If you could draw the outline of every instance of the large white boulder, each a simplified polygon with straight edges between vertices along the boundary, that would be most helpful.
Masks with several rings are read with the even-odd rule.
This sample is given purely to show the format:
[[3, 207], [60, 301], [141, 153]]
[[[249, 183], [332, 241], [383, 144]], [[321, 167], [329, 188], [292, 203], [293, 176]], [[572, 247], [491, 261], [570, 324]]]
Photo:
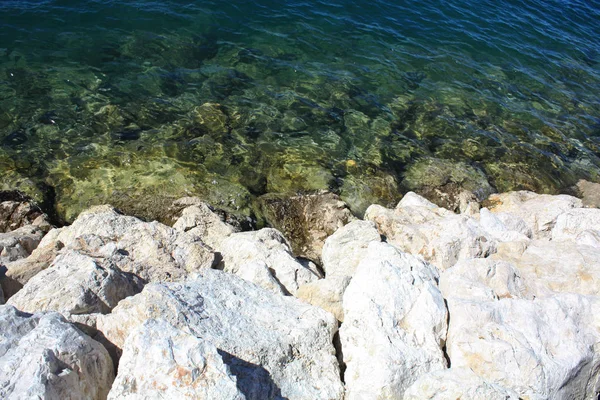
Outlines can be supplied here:
[[108, 313], [115, 307], [120, 300], [140, 292], [143, 286], [143, 281], [134, 275], [124, 273], [103, 259], [97, 259], [69, 250], [57, 257], [48, 269], [42, 271], [29, 280], [19, 292], [8, 300], [8, 303], [25, 312], [54, 311], [70, 314]]
[[80, 399], [105, 400], [114, 378], [113, 362], [104, 347], [75, 328], [56, 313], [29, 315], [18, 311], [11, 305], [0, 306], [0, 398], [8, 400], [19, 399]]
[[336, 275], [302, 285], [298, 290], [296, 297], [318, 307], [330, 312], [340, 321], [344, 321], [343, 306], [343, 295], [352, 278], [348, 276], [339, 276]]
[[215, 346], [208, 342], [176, 328], [164, 321], [151, 319], [144, 323], [130, 334], [125, 342], [117, 376], [108, 397], [109, 400], [155, 400], [184, 398], [189, 399], [208, 399], [239, 400], [246, 399], [236, 387], [236, 378], [232, 376]]
[[111, 314], [98, 316], [96, 326], [106, 339], [121, 349], [128, 335], [149, 318], [161, 318], [176, 327], [215, 345], [237, 380], [238, 389], [249, 399], [275, 399], [279, 396], [291, 399], [341, 399], [344, 394], [332, 340], [337, 330], [337, 323], [332, 315], [320, 309], [303, 303], [292, 297], [278, 295], [231, 274], [214, 270], [203, 270], [193, 279], [182, 283], [150, 284], [139, 294], [121, 301]]
[[587, 209], [573, 209], [565, 212], [558, 216], [551, 235], [553, 241], [569, 240], [577, 242], [579, 244], [595, 247], [600, 247], [600, 209], [593, 208]]
[[526, 191], [518, 191], [491, 195], [488, 200], [490, 210], [494, 213], [504, 213], [512, 215], [523, 220], [531, 230], [534, 238], [547, 238], [551, 236], [551, 232], [559, 215], [574, 208], [580, 208], [584, 205], [581, 200], [571, 196], [565, 195], [556, 195], [538, 194]]
[[496, 252], [496, 241], [480, 225], [478, 221], [467, 215], [457, 215], [445, 209], [437, 207], [413, 193], [408, 193], [393, 211], [378, 205], [373, 205], [368, 208], [365, 214], [365, 219], [375, 222], [380, 233], [385, 236], [386, 240], [403, 251], [420, 256], [442, 270], [450, 267], [462, 259], [486, 257]]
[[434, 370], [447, 368], [442, 348], [446, 339], [447, 313], [443, 298], [437, 287], [438, 274], [436, 268], [413, 256], [401, 252], [389, 244], [373, 242], [369, 246], [369, 253], [359, 265], [343, 297], [344, 321], [340, 329], [340, 337], [344, 361], [346, 365], [345, 378], [348, 399], [401, 399], [404, 391], [421, 375]]
[[486, 381], [467, 368], [451, 368], [446, 370], [438, 370], [422, 376], [405, 392], [403, 400], [453, 400], [457, 399], [464, 400], [519, 400], [517, 393], [509, 389], [504, 388], [496, 384]]
[[274, 290], [272, 283], [264, 275], [264, 268], [258, 268], [257, 263], [265, 265], [272, 277], [279, 285], [284, 293], [295, 295], [300, 285], [318, 280], [320, 277], [315, 269], [311, 269], [297, 261], [292, 254], [289, 244], [279, 231], [271, 228], [265, 228], [257, 231], [234, 233], [222, 241], [220, 249], [223, 256], [222, 265], [224, 270], [243, 277], [270, 290]]
[[482, 378], [515, 391], [521, 398], [536, 399], [595, 399], [600, 389], [600, 355], [598, 351], [600, 340], [600, 297], [561, 294], [550, 297], [532, 300], [506, 298], [495, 301], [461, 298], [459, 292], [447, 299], [450, 317], [447, 344], [447, 352], [453, 368], [461, 367], [469, 368]]

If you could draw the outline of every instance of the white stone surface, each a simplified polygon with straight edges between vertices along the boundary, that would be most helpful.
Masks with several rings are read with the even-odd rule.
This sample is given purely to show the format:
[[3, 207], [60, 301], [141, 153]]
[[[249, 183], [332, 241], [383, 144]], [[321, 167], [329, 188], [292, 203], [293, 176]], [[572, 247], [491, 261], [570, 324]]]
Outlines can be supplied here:
[[258, 231], [235, 233], [222, 241], [220, 250], [223, 255], [222, 265], [225, 271], [251, 279], [254, 283], [262, 285], [266, 282], [265, 288], [273, 291], [272, 282], [264, 277], [262, 273], [257, 275], [257, 263], [264, 263], [270, 272], [272, 277], [287, 293], [295, 295], [300, 285], [318, 280], [319, 276], [294, 258], [288, 243], [278, 230], [270, 228], [265, 228]]
[[104, 347], [76, 329], [57, 313], [31, 315], [19, 312], [11, 305], [0, 306], [0, 398], [7, 400], [26, 399], [78, 399], [105, 400], [114, 378], [113, 363]]
[[513, 391], [487, 381], [478, 376], [467, 368], [451, 368], [451, 369], [435, 371], [422, 376], [405, 392], [404, 400], [454, 400], [458, 399], [463, 400], [519, 400], [518, 394]]
[[343, 322], [344, 318], [343, 309], [343, 295], [351, 280], [350, 276], [332, 276], [302, 285], [297, 292], [296, 297], [332, 313], [338, 320]]
[[179, 231], [184, 232], [199, 238], [205, 243], [215, 249], [219, 248], [222, 241], [231, 234], [236, 232], [236, 229], [222, 220], [220, 216], [213, 212], [209, 205], [202, 202], [197, 203], [183, 209], [180, 216], [173, 226], [173, 228]]
[[126, 274], [115, 268], [105, 260], [96, 260], [91, 257], [72, 251], [66, 251], [58, 256], [50, 267], [42, 271], [29, 280], [25, 286], [15, 295], [9, 299], [8, 303], [25, 312], [54, 311], [72, 314], [107, 313], [115, 307], [120, 300], [140, 292], [143, 286], [142, 280], [131, 274]]
[[343, 390], [332, 340], [337, 330], [337, 323], [331, 314], [293, 298], [275, 294], [231, 274], [213, 270], [202, 270], [195, 278], [184, 283], [154, 284], [147, 285], [142, 293], [121, 301], [111, 314], [98, 316], [96, 327], [110, 341], [121, 349], [130, 332], [150, 318], [161, 318], [176, 327], [214, 344], [221, 352], [223, 359], [237, 379], [238, 387], [247, 399], [274, 399], [280, 396], [290, 399], [343, 399]]
[[447, 325], [447, 314], [443, 298], [437, 287], [438, 273], [434, 267], [413, 256], [401, 252], [389, 244], [373, 242], [369, 246], [369, 253], [359, 265], [343, 297], [344, 321], [340, 329], [340, 337], [344, 361], [346, 365], [345, 378], [347, 392], [346, 399], [401, 399], [404, 392], [419, 376], [434, 370], [447, 368], [442, 349], [445, 341]]
[[125, 342], [117, 376], [108, 397], [109, 400], [151, 400], [174, 399], [207, 399], [240, 400], [245, 399], [236, 386], [236, 380], [224, 363], [215, 346], [208, 342], [176, 328], [162, 320], [150, 319], [131, 333]]

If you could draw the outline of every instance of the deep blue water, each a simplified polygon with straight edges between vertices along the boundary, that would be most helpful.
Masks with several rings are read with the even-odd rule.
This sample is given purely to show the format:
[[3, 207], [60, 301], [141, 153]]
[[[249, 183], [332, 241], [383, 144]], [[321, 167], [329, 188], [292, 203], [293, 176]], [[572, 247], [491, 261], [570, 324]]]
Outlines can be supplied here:
[[196, 194], [221, 207], [247, 214], [256, 210], [255, 199], [262, 194], [329, 189], [341, 194], [359, 214], [369, 202], [394, 203], [402, 192], [426, 185], [462, 184], [471, 189], [486, 184], [498, 191], [525, 189], [555, 193], [583, 178], [600, 182], [600, 3], [596, 1], [397, 1], [251, 1], [237, 2], [205, 1], [0, 1], [0, 167], [3, 189], [18, 187], [38, 197], [51, 198], [59, 213], [68, 220], [89, 204], [109, 202], [151, 217], [155, 200], [165, 202], [185, 194]]

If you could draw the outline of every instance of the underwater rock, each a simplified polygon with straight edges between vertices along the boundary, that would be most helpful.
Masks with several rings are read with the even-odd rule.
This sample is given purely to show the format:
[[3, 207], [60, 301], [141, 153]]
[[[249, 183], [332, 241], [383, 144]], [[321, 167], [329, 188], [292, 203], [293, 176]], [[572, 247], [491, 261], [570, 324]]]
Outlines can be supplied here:
[[420, 376], [428, 372], [446, 368], [447, 364], [442, 351], [446, 338], [447, 313], [443, 298], [437, 287], [438, 273], [435, 267], [413, 256], [401, 252], [389, 244], [370, 242], [368, 254], [359, 265], [351, 282], [345, 291], [343, 300], [344, 322], [340, 329], [340, 337], [345, 365], [346, 399], [383, 398], [402, 398], [406, 389]]
[[332, 340], [337, 330], [337, 323], [332, 315], [320, 309], [303, 303], [297, 299], [272, 293], [231, 274], [213, 270], [203, 270], [195, 278], [182, 283], [151, 284], [146, 286], [142, 293], [121, 301], [111, 314], [98, 316], [97, 328], [112, 344], [122, 349], [130, 333], [150, 318], [162, 319], [175, 327], [211, 343], [218, 348], [224, 362], [236, 378], [239, 390], [249, 399], [319, 399], [342, 400], [344, 393]]
[[117, 375], [107, 399], [154, 400], [174, 398], [240, 400], [244, 400], [245, 396], [236, 388], [236, 379], [224, 362], [217, 348], [211, 343], [188, 332], [176, 328], [163, 320], [150, 319], [132, 332], [125, 341]]
[[10, 305], [0, 306], [0, 330], [2, 334], [0, 341], [0, 397], [4, 399], [29, 399], [33, 398], [48, 399], [58, 399], [77, 398], [95, 400], [105, 400], [114, 379], [113, 364], [107, 351], [101, 344], [93, 340], [70, 324], [58, 313], [37, 314], [33, 315], [20, 312]]
[[268, 223], [282, 232], [284, 236], [290, 241], [294, 255], [310, 259], [316, 262], [320, 262], [322, 249], [326, 238], [348, 223], [356, 219], [352, 214], [345, 203], [335, 194], [324, 191], [305, 195], [290, 196], [270, 194], [259, 197], [261, 209]]
[[423, 196], [439, 206], [454, 211], [459, 211], [461, 202], [460, 197], [464, 191], [473, 193], [476, 201], [482, 201], [495, 191], [488, 181], [484, 173], [477, 169], [463, 162], [455, 162], [439, 159], [427, 158], [418, 161], [411, 165], [405, 173], [402, 182], [402, 186]]
[[355, 216], [362, 217], [369, 206], [373, 204], [379, 204], [386, 207], [390, 207], [398, 203], [400, 196], [397, 179], [391, 174], [380, 171], [372, 173], [363, 173], [359, 172], [361, 169], [359, 165], [354, 166], [349, 160], [347, 163], [349, 175], [344, 176], [342, 184], [339, 190], [340, 198], [347, 203]]

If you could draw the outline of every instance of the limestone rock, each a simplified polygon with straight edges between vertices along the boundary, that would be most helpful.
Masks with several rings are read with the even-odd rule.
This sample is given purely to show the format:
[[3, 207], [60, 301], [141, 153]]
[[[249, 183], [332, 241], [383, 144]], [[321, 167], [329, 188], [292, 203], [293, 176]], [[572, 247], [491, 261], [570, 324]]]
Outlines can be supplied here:
[[175, 327], [214, 344], [237, 380], [237, 386], [247, 399], [273, 399], [282, 397], [291, 399], [343, 399], [343, 391], [332, 341], [337, 328], [337, 323], [331, 314], [293, 298], [274, 294], [234, 275], [209, 269], [200, 271], [195, 279], [180, 283], [150, 284], [139, 294], [121, 301], [111, 314], [98, 316], [96, 327], [111, 342], [119, 348], [123, 347], [126, 336], [146, 320], [152, 318], [162, 318]]
[[584, 180], [579, 180], [576, 186], [575, 191], [578, 197], [582, 198], [583, 205], [584, 207], [599, 208], [600, 206], [600, 184], [591, 182]]
[[206, 399], [241, 400], [245, 398], [236, 387], [236, 380], [224, 363], [216, 347], [207, 341], [175, 328], [164, 321], [150, 319], [132, 332], [125, 342], [117, 376], [108, 397], [109, 400], [126, 399], [152, 400], [181, 398], [198, 399]]
[[521, 225], [520, 222], [524, 223], [520, 218], [516, 217], [514, 219], [509, 215], [505, 214], [497, 215], [491, 212], [486, 208], [482, 208], [479, 213], [479, 222], [481, 227], [494, 239], [500, 242], [514, 242], [521, 241], [525, 243], [529, 242], [531, 235], [531, 231]]
[[438, 274], [434, 267], [413, 256], [401, 252], [389, 244], [372, 242], [369, 246], [369, 253], [359, 265], [353, 278], [345, 292], [343, 300], [344, 322], [340, 329], [340, 338], [344, 360], [346, 364], [345, 379], [348, 399], [385, 398], [393, 399], [402, 398], [404, 391], [420, 376], [430, 371], [447, 368], [442, 350], [445, 340], [447, 325], [447, 313], [443, 298], [437, 287]]
[[347, 276], [333, 276], [305, 284], [299, 287], [296, 297], [332, 313], [338, 320], [343, 322], [344, 318], [342, 301], [344, 292], [351, 281], [351, 277]]
[[480, 226], [479, 222], [467, 215], [458, 215], [435, 205], [413, 193], [408, 193], [393, 211], [377, 205], [371, 205], [365, 214], [365, 219], [375, 222], [380, 233], [385, 236], [387, 241], [402, 250], [414, 255], [419, 255], [442, 270], [450, 267], [462, 259], [487, 257], [496, 251], [496, 241]]
[[91, 257], [69, 250], [58, 256], [50, 267], [31, 278], [20, 291], [9, 299], [8, 303], [25, 312], [54, 311], [73, 314], [108, 313], [122, 299], [140, 292], [143, 286], [143, 282], [133, 274], [127, 274], [122, 272], [106, 260], [96, 260]]
[[356, 268], [367, 252], [368, 244], [373, 241], [380, 242], [381, 238], [374, 224], [369, 221], [353, 221], [338, 230], [332, 235], [327, 238], [323, 247], [322, 258], [322, 264], [326, 277], [335, 276], [352, 276]]
[[478, 376], [467, 368], [452, 368], [447, 370], [440, 370], [429, 373], [420, 377], [405, 393], [404, 400], [448, 400], [452, 399], [471, 400], [519, 400], [518, 395], [513, 391], [487, 381]]
[[528, 226], [532, 231], [534, 238], [546, 238], [550, 237], [551, 231], [554, 226], [559, 215], [574, 208], [579, 208], [583, 205], [581, 200], [571, 196], [565, 195], [556, 195], [536, 194], [532, 192], [524, 191], [520, 191], [491, 195], [487, 201], [488, 208], [494, 213], [508, 213], [518, 217], [525, 221]]
[[188, 203], [188, 206], [182, 209], [179, 217], [173, 226], [176, 230], [187, 233], [199, 238], [205, 243], [215, 249], [219, 248], [222, 241], [231, 234], [240, 230], [238, 227], [226, 223], [222, 215], [218, 215], [209, 205], [196, 198], [184, 198], [175, 202], [173, 207], [181, 206]]
[[39, 217], [45, 221], [46, 217], [41, 210], [16, 192], [0, 192], [0, 233], [9, 232], [24, 226], [31, 225], [37, 220], [40, 221]]
[[53, 230], [44, 237], [31, 260], [24, 260], [16, 266], [8, 265], [7, 277], [23, 285], [35, 274], [48, 267], [57, 253], [57, 248], [64, 248], [63, 251], [72, 250], [95, 257], [109, 259], [120, 270], [137, 275], [145, 281], [174, 281], [183, 279], [191, 272], [210, 267], [215, 264], [215, 255], [198, 239], [157, 222], [146, 223], [134, 217], [122, 215], [109, 206], [97, 206], [83, 213], [70, 226]]
[[27, 225], [5, 233], [0, 233], [0, 262], [5, 264], [20, 259], [28, 257], [39, 244], [46, 232], [41, 227], [33, 225]]
[[323, 246], [326, 238], [334, 233], [339, 228], [356, 219], [347, 206], [336, 194], [323, 191], [314, 194], [297, 196], [265, 195], [260, 198], [261, 208], [270, 225], [282, 232], [285, 237], [290, 241], [295, 256], [304, 257], [319, 263]]
[[600, 247], [600, 209], [594, 208], [589, 208], [585, 209], [573, 209], [565, 212], [557, 217], [556, 223], [551, 233], [552, 240], [556, 241], [569, 239], [577, 242], [580, 244], [586, 244], [595, 247]]
[[501, 248], [498, 253], [493, 255], [494, 259], [507, 261], [513, 264], [527, 283], [528, 289], [537, 296], [546, 296], [556, 292], [565, 292], [592, 295], [600, 295], [600, 255], [598, 248], [570, 241], [533, 240], [527, 247]]
[[[225, 271], [242, 276], [268, 289], [273, 290], [273, 281], [277, 282], [284, 292], [295, 295], [300, 285], [320, 279], [318, 274], [300, 263], [292, 256], [290, 248], [287, 242], [280, 232], [271, 228], [265, 228], [258, 231], [244, 232], [232, 234], [222, 242], [220, 250], [223, 256], [222, 264]], [[272, 279], [265, 277], [264, 270], [260, 263], [265, 264]]]
[[600, 357], [598, 353], [598, 345], [600, 338], [600, 297], [564, 294], [534, 300], [512, 299], [501, 299], [497, 301], [485, 301], [460, 298], [460, 293], [456, 293], [456, 297], [447, 298], [450, 316], [447, 344], [447, 352], [453, 368], [461, 367], [473, 369], [474, 373], [489, 381], [515, 391], [520, 398], [539, 399], [592, 399], [596, 397], [600, 388]]
[[114, 372], [112, 362], [105, 348], [75, 328], [56, 313], [30, 315], [17, 311], [13, 306], [0, 306], [0, 380], [0, 399], [84, 399], [105, 400], [114, 378]]

